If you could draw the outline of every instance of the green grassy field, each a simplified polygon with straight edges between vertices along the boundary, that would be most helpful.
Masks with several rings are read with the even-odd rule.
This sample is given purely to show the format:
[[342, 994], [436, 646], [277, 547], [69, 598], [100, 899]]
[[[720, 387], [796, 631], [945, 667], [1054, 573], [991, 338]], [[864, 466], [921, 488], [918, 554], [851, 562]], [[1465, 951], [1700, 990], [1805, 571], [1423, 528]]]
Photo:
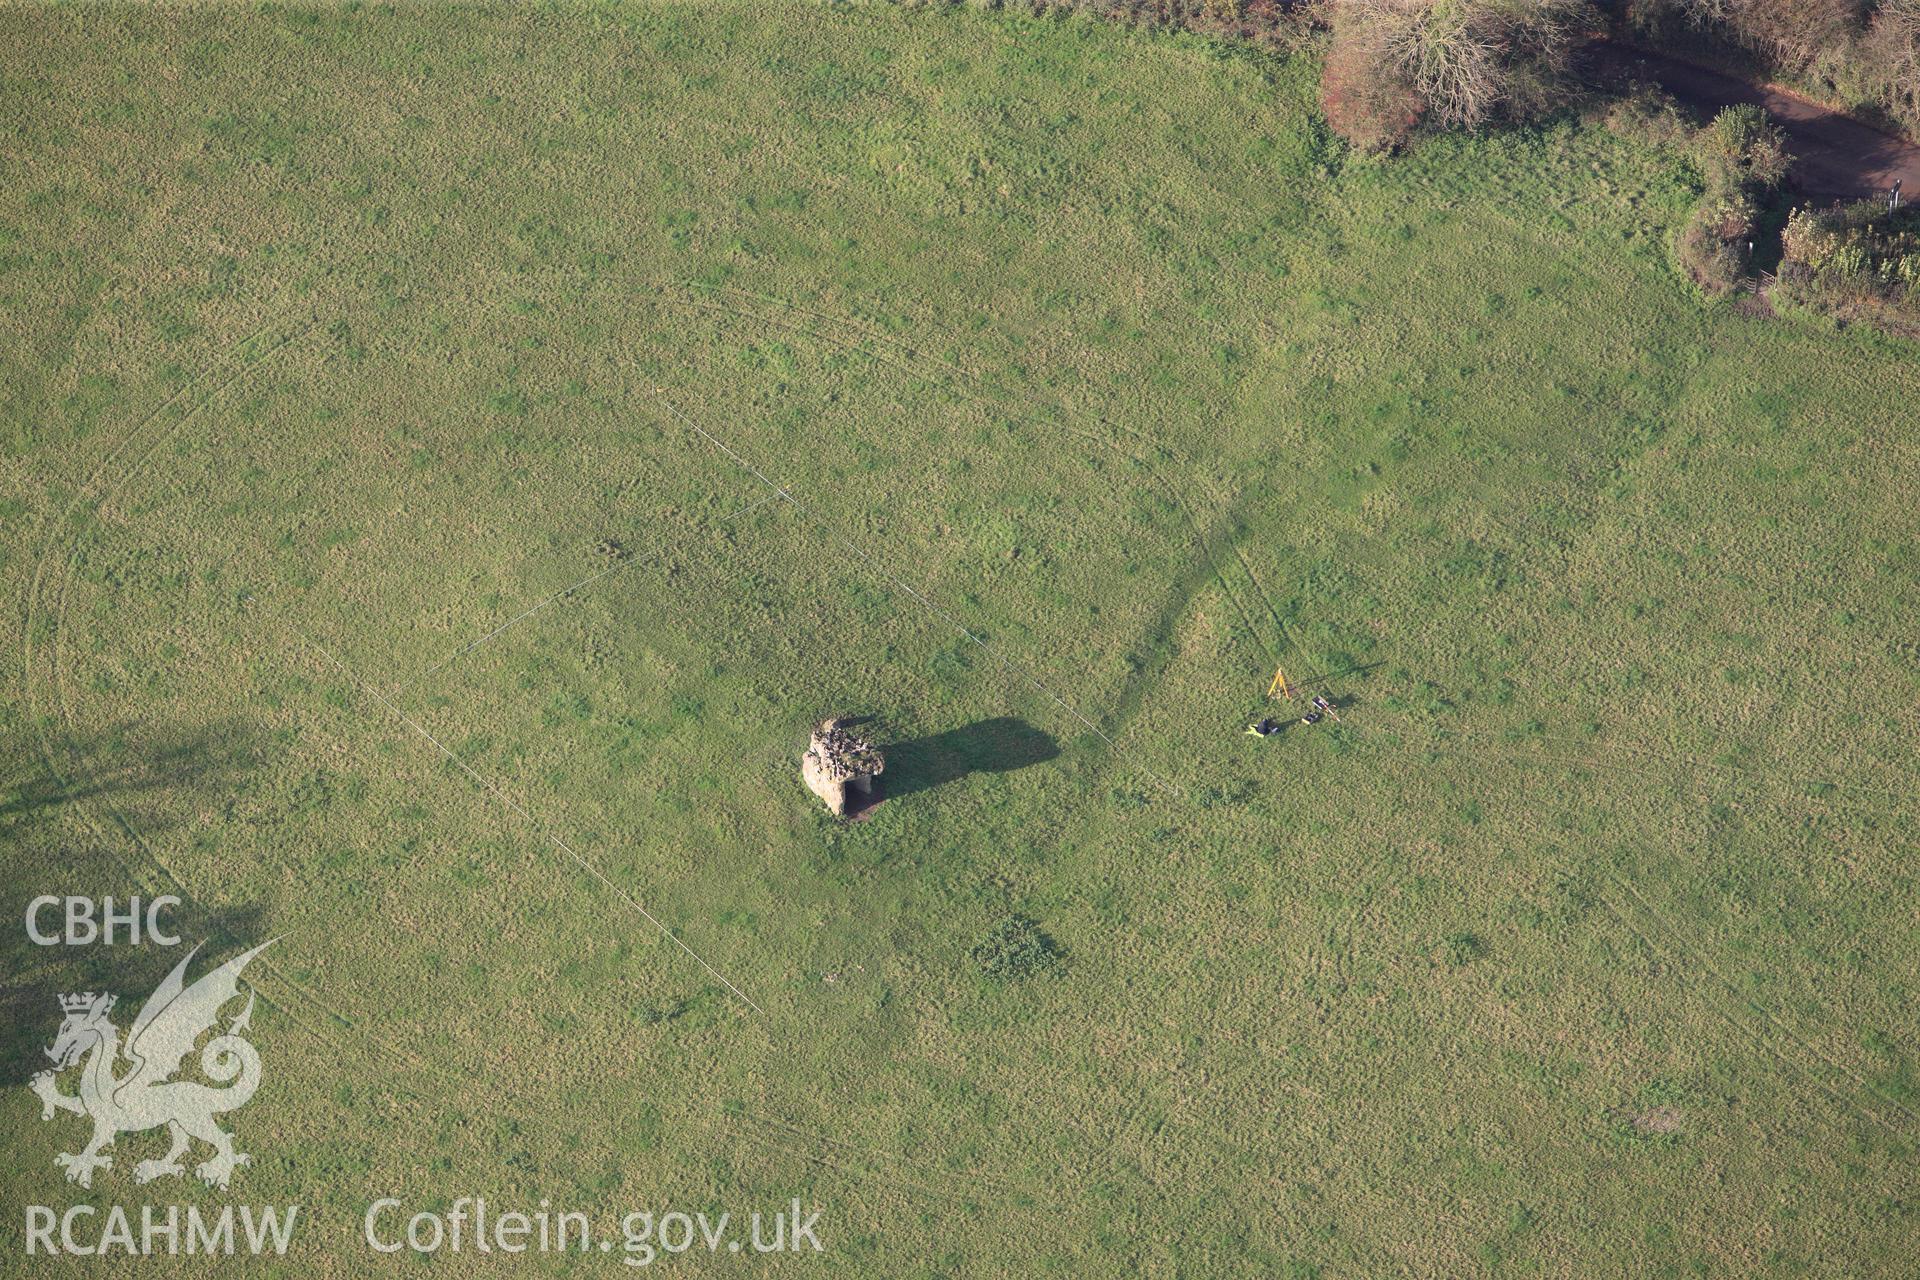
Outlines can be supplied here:
[[[867, 1276], [1894, 1276], [1913, 1265], [1920, 902], [1913, 880], [1920, 570], [1913, 347], [1705, 306], [1670, 269], [1667, 245], [1695, 190], [1672, 164], [1578, 121], [1434, 143], [1387, 165], [1350, 160], [1314, 114], [1315, 65], [1078, 22], [774, 4], [515, 10], [15, 8], [1, 12], [0, 583], [9, 602], [4, 737], [6, 1274], [52, 1270], [24, 1253], [22, 1204], [300, 1203], [303, 1226], [283, 1262], [149, 1260], [144, 1274], [558, 1274], [578, 1259], [376, 1256], [358, 1230], [375, 1197], [624, 1211], [816, 1205], [827, 1258], [662, 1260], [684, 1274], [820, 1268]], [[36, 893], [184, 895], [183, 932], [220, 954], [279, 937], [254, 970], [265, 1084], [232, 1124], [253, 1159], [228, 1192], [130, 1178], [155, 1136], [124, 1137], [89, 1198], [52, 1166], [85, 1132], [73, 1116], [45, 1125], [24, 1082], [60, 1022], [56, 992], [105, 986], [132, 1012], [176, 952], [31, 947], [18, 924]], [[829, 711], [876, 716], [894, 794], [864, 823], [830, 821], [797, 778], [808, 723]], [[1343, 699], [1342, 721], [1260, 742], [1240, 735], [1278, 663]], [[1020, 983], [981, 977], [970, 950], [1013, 913], [1039, 921], [1065, 962]], [[723, 984], [621, 897], [668, 924]]]

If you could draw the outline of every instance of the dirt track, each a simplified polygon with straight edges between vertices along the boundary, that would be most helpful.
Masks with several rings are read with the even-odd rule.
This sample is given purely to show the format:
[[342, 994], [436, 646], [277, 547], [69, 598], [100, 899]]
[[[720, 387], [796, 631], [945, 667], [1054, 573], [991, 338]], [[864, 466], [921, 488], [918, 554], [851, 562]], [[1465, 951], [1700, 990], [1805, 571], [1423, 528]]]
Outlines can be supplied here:
[[1859, 199], [1884, 194], [1896, 179], [1901, 179], [1907, 199], [1920, 199], [1920, 147], [1794, 94], [1769, 86], [1753, 85], [1717, 71], [1642, 50], [1605, 44], [1594, 47], [1595, 60], [1602, 70], [1626, 74], [1658, 85], [1684, 104], [1708, 116], [1729, 105], [1748, 102], [1762, 106], [1786, 132], [1794, 161], [1792, 181], [1808, 198], [1818, 201]]

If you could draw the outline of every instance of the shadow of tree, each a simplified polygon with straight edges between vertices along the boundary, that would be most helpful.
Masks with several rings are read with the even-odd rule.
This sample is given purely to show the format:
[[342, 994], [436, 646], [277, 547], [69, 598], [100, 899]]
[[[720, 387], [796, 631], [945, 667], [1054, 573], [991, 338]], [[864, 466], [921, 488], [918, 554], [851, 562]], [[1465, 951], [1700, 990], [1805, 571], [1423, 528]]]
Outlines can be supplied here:
[[[38, 946], [27, 937], [23, 920], [15, 920], [0, 951], [8, 974], [0, 992], [0, 1088], [21, 1084], [51, 1065], [43, 1052], [57, 1034], [63, 1015], [58, 1001], [61, 994], [103, 990], [119, 997], [113, 1019], [125, 1030], [167, 973], [202, 943], [188, 974], [189, 981], [264, 938], [259, 910], [252, 907], [212, 912], [188, 902], [162, 913], [160, 924], [180, 941], [179, 946], [138, 945]], [[41, 920], [43, 931], [58, 932], [60, 908], [48, 907]], [[128, 894], [115, 894], [115, 909], [124, 909]]]
[[[103, 801], [116, 826], [129, 821], [120, 805], [138, 799], [177, 801], [225, 787], [257, 762], [256, 738], [243, 727], [221, 723], [187, 733], [159, 734], [124, 725], [62, 744], [89, 764], [61, 781], [24, 735], [10, 735], [0, 754], [0, 1088], [22, 1083], [50, 1065], [43, 1052], [61, 1025], [59, 994], [108, 990], [123, 1000], [116, 1014], [124, 1026], [171, 968], [204, 940], [195, 972], [263, 939], [261, 913], [253, 907], [214, 909], [180, 892], [184, 902], [163, 912], [161, 924], [181, 945], [38, 945], [26, 933], [26, 909], [37, 896], [113, 898], [118, 911], [137, 895], [146, 902], [171, 890], [150, 874], [133, 874], [91, 825], [62, 821], [64, 813], [83, 801]], [[47, 906], [38, 920], [43, 932], [58, 933], [62, 909]], [[152, 818], [138, 828], [152, 835]]]
[[0, 821], [30, 817], [40, 811], [88, 799], [127, 798], [149, 793], [217, 784], [251, 767], [257, 760], [254, 734], [242, 726], [223, 723], [180, 735], [131, 744], [128, 737], [138, 729], [122, 724], [81, 739], [66, 734], [63, 745], [70, 755], [88, 761], [87, 774], [78, 777], [70, 769], [64, 782], [54, 774], [37, 750], [23, 739], [16, 739], [0, 756]]
[[914, 740], [883, 744], [887, 766], [879, 781], [882, 798], [894, 799], [935, 788], [977, 773], [1011, 772], [1054, 759], [1061, 753], [1054, 737], [1015, 717], [997, 717]]

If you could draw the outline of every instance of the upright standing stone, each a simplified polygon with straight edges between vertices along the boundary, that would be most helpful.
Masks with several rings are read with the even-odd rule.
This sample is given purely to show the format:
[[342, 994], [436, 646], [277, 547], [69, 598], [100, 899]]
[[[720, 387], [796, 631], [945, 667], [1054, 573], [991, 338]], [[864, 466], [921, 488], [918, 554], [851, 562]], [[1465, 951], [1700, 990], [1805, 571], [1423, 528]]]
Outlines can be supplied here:
[[874, 791], [874, 778], [884, 770], [884, 756], [872, 743], [844, 728], [844, 719], [829, 717], [815, 727], [802, 760], [803, 780], [837, 817], [848, 812], [850, 796], [871, 797]]

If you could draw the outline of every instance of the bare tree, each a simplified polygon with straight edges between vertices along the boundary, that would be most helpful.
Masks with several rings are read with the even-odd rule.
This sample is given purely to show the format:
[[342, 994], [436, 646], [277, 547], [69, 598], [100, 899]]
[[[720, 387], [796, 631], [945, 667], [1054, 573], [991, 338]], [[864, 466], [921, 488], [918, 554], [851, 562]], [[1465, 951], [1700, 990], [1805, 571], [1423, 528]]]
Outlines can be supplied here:
[[1440, 127], [1478, 127], [1500, 114], [1527, 114], [1548, 104], [1565, 65], [1584, 0], [1336, 0], [1334, 8], [1335, 46], [1346, 66], [1361, 65], [1385, 83], [1403, 86], [1419, 104], [1419, 115]]
[[1443, 126], [1476, 126], [1489, 119], [1503, 95], [1505, 77], [1498, 45], [1476, 8], [1463, 4], [1431, 4], [1410, 0], [1389, 0], [1375, 24], [1387, 64], [1397, 69], [1428, 106], [1431, 119]]

